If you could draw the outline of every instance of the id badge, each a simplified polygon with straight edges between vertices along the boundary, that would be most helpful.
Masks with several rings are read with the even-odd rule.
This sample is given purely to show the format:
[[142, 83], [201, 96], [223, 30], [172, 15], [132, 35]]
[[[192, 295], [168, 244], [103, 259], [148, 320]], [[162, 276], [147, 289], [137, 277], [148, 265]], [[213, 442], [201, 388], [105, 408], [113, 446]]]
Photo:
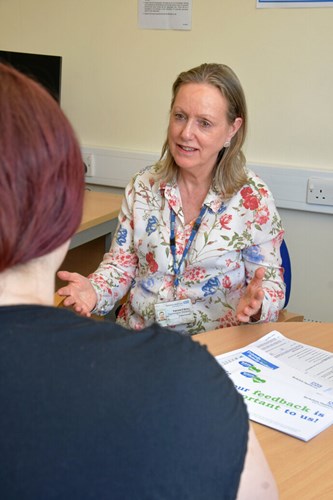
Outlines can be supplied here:
[[155, 311], [156, 321], [162, 326], [175, 326], [181, 324], [191, 323], [194, 321], [194, 317], [191, 300], [189, 299], [184, 299], [182, 300], [160, 303], [155, 304]]

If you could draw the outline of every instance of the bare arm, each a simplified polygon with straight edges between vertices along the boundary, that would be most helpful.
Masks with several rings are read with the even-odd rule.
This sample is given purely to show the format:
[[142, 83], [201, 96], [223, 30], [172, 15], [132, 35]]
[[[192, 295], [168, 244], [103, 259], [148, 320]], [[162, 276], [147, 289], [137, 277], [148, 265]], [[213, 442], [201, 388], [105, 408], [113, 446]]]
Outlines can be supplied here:
[[279, 497], [277, 486], [275, 480], [253, 429], [251, 425], [250, 426], [247, 454], [246, 454], [244, 466], [237, 495], [237, 500], [277, 500]]

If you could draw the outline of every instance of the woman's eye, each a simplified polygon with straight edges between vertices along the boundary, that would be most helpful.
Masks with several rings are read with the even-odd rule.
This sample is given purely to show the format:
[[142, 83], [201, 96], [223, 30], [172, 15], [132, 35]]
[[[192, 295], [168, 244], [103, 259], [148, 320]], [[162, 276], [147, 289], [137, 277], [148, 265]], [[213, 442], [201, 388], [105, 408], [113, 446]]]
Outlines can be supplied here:
[[180, 121], [185, 119], [185, 116], [183, 114], [179, 113], [175, 113], [174, 115], [175, 119]]
[[209, 128], [211, 125], [211, 123], [205, 120], [201, 120], [200, 123], [200, 125], [204, 128]]

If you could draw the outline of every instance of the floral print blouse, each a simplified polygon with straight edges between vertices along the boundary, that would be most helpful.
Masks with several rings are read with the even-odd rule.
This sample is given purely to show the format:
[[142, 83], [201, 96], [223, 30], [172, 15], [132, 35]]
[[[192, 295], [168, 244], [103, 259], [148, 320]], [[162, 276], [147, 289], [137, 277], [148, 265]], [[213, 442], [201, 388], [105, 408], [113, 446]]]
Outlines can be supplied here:
[[179, 262], [195, 221], [185, 226], [180, 195], [176, 181], [166, 184], [156, 180], [154, 165], [141, 171], [132, 179], [126, 189], [119, 217], [119, 224], [109, 252], [105, 254], [99, 268], [89, 277], [97, 293], [98, 301], [93, 313], [102, 315], [108, 313], [122, 297], [127, 296], [116, 321], [130, 329], [139, 330], [155, 322], [155, 303], [191, 298], [194, 316], [193, 323], [174, 326], [175, 330], [191, 335], [201, 332], [239, 324], [235, 312], [239, 300], [258, 267], [265, 267], [264, 289], [265, 293], [260, 321], [275, 321], [284, 303], [285, 289], [281, 265], [280, 246], [284, 232], [272, 195], [263, 181], [252, 172], [248, 170], [248, 181], [236, 195], [227, 201], [212, 189], [208, 193], [203, 204], [207, 207], [199, 228], [181, 267], [178, 287], [174, 287], [173, 259], [170, 248], [170, 209], [174, 210], [176, 217], [176, 256]]

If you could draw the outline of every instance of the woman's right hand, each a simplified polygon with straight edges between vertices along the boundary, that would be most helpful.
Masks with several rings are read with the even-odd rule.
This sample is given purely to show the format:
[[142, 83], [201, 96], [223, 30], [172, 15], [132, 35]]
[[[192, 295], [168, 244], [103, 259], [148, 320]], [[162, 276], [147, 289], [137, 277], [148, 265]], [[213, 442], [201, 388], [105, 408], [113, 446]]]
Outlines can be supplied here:
[[85, 277], [79, 274], [66, 271], [58, 271], [57, 276], [60, 279], [69, 283], [57, 291], [58, 295], [66, 297], [63, 302], [63, 305], [67, 307], [72, 307], [75, 312], [83, 316], [89, 317], [97, 302], [97, 295], [90, 281]]

